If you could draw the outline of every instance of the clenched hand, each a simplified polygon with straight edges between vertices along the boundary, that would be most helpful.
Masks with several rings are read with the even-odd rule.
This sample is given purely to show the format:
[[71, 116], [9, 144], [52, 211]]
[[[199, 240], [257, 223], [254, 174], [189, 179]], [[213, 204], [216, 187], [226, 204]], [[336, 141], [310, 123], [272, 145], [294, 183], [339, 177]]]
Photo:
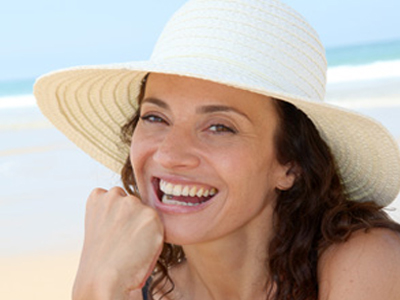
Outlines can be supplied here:
[[88, 198], [86, 210], [85, 225], [85, 238], [79, 267], [74, 286], [73, 295], [73, 300], [110, 299], [116, 300], [128, 299], [130, 292], [141, 288], [152, 271], [154, 267], [162, 249], [164, 232], [163, 226], [155, 210], [145, 205], [136, 197], [127, 195], [123, 189], [116, 187], [108, 191], [101, 189], [95, 189]]

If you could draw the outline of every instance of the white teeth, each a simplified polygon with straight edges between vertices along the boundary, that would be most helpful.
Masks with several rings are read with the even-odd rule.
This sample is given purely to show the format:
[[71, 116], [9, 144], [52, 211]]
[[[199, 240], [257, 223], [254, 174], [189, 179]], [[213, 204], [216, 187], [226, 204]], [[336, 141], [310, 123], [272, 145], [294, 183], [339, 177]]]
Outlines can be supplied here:
[[197, 192], [196, 196], [198, 197], [202, 197], [203, 195], [203, 193], [204, 189], [202, 188], [200, 188]]
[[180, 196], [181, 194], [182, 186], [180, 185], [175, 185], [173, 188], [173, 192], [171, 193], [175, 196]]
[[189, 196], [194, 197], [196, 194], [196, 187], [192, 187], [189, 192]]
[[183, 190], [182, 191], [182, 196], [188, 196], [189, 194], [189, 186], [185, 186]]
[[173, 193], [173, 185], [170, 183], [166, 183], [164, 187], [164, 190], [162, 189], [163, 192], [170, 195]]
[[166, 182], [161, 180], [159, 183], [160, 188], [161, 190], [165, 190], [165, 188]]
[[164, 194], [162, 198], [162, 202], [166, 204], [173, 205], [190, 206], [196, 206], [200, 204], [202, 203], [194, 203], [178, 201], [172, 200], [168, 198], [170, 197]]
[[[171, 183], [167, 182], [163, 180], [160, 180], [159, 186], [161, 191], [165, 194], [170, 195], [176, 196], [205, 197], [213, 196], [217, 193], [217, 189], [213, 188], [209, 189], [205, 189], [204, 187], [200, 187], [192, 186], [192, 187], [185, 185], [180, 185], [182, 184], [175, 185]], [[172, 201], [174, 200], [170, 200], [168, 201]]]

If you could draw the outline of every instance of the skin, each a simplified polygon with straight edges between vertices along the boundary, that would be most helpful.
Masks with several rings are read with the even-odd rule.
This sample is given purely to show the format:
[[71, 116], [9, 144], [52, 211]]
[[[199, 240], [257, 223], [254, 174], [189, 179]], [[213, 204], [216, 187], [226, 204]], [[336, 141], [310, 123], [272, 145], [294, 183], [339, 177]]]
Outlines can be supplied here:
[[325, 300], [353, 299], [356, 300], [377, 300], [381, 299], [400, 300], [400, 238], [399, 234], [386, 229], [374, 229], [367, 232], [361, 231], [354, 233], [349, 241], [345, 243], [331, 246], [322, 256], [319, 262], [319, 275], [320, 291], [319, 300]]
[[[114, 188], [109, 191], [97, 189], [90, 195], [87, 204], [84, 247], [73, 293], [73, 300], [108, 299], [142, 299], [140, 290], [153, 267], [164, 241], [183, 246], [187, 260], [169, 271], [176, 285], [174, 292], [163, 299], [265, 299], [265, 283], [268, 277], [264, 262], [268, 259], [266, 249], [272, 234], [272, 217], [277, 191], [291, 188], [295, 178], [292, 164], [282, 165], [277, 162], [273, 142], [274, 133], [278, 125], [278, 117], [272, 101], [267, 97], [201, 80], [170, 75], [150, 74], [141, 109], [141, 119], [132, 137], [131, 160], [142, 200], [127, 195], [121, 188]], [[322, 255], [318, 270], [321, 300], [354, 300], [399, 299], [398, 276], [400, 272], [400, 238], [387, 230], [372, 230], [367, 233], [357, 233], [346, 243], [331, 247]], [[194, 208], [161, 205], [155, 191], [154, 178], [160, 178], [175, 184], [186, 184], [217, 188], [218, 193], [204, 205]]]

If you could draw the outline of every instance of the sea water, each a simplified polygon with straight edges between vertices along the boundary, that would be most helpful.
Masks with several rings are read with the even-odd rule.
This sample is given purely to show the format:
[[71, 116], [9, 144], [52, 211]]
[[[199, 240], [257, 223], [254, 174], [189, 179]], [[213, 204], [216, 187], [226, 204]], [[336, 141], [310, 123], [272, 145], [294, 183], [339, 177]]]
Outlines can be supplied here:
[[326, 53], [328, 61], [328, 84], [331, 84], [339, 82], [351, 82], [372, 79], [377, 79], [375, 80], [396, 78], [400, 77], [400, 40], [392, 41], [378, 43], [326, 49]]
[[[345, 46], [334, 48], [327, 48], [326, 53], [328, 64], [328, 72], [327, 76], [328, 86], [340, 83], [355, 83], [370, 80], [380, 81], [387, 80], [387, 81], [400, 80], [400, 40], [396, 40], [370, 44]], [[0, 110], [7, 110], [12, 108], [21, 109], [25, 107], [35, 107], [35, 102], [32, 93], [32, 89], [35, 79], [33, 78], [24, 78], [18, 80], [0, 81]], [[3, 118], [0, 118], [1, 123]]]

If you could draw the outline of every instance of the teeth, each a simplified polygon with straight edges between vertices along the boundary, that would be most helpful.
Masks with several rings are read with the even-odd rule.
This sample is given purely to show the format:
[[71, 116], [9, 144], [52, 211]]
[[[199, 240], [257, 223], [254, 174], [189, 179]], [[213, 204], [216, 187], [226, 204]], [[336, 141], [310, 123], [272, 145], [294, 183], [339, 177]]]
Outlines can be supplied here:
[[216, 194], [217, 192], [218, 191], [214, 188], [212, 188], [209, 193], [209, 196], [212, 196]]
[[164, 188], [163, 192], [170, 195], [173, 194], [173, 185], [170, 183], [166, 183], [164, 187]]
[[189, 192], [189, 196], [194, 197], [196, 194], [196, 187], [192, 187]]
[[[214, 188], [208, 189], [201, 187], [192, 186], [192, 187], [179, 184], [178, 185], [174, 185], [163, 180], [160, 180], [159, 186], [161, 191], [165, 194], [168, 195], [178, 196], [203, 197], [213, 196], [217, 193], [217, 189]], [[168, 201], [172, 201], [174, 200], [170, 200]]]
[[160, 184], [160, 189], [162, 190], [166, 190], [165, 189], [166, 182], [164, 181], [160, 181], [159, 186]]
[[173, 188], [173, 192], [171, 193], [175, 196], [180, 196], [181, 194], [182, 186], [180, 185], [175, 185]]
[[182, 191], [182, 196], [188, 196], [189, 194], [189, 186], [185, 186], [183, 190]]
[[203, 193], [204, 189], [202, 188], [200, 188], [197, 192], [196, 196], [198, 197], [202, 197], [203, 195]]
[[166, 204], [173, 205], [190, 206], [196, 206], [200, 204], [202, 203], [194, 203], [178, 201], [172, 200], [168, 198], [170, 197], [164, 194], [162, 198], [162, 202]]

